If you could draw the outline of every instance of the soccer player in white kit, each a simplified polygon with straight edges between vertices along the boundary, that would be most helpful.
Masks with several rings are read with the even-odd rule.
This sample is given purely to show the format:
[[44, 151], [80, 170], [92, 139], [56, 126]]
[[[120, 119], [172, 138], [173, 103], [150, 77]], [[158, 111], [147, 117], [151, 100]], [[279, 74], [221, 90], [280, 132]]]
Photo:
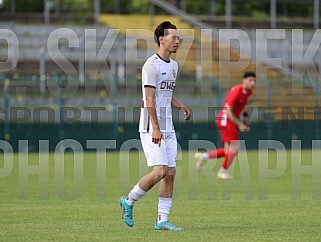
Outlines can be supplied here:
[[139, 128], [142, 145], [147, 161], [148, 166], [152, 167], [152, 171], [142, 177], [129, 193], [127, 196], [123, 196], [119, 201], [121, 208], [123, 221], [131, 228], [134, 224], [132, 213], [134, 204], [140, 199], [156, 184], [160, 182], [159, 192], [158, 215], [155, 227], [156, 230], [183, 230], [169, 223], [168, 217], [172, 204], [173, 189], [176, 167], [177, 142], [172, 117], [172, 106], [179, 108], [185, 114], [185, 120], [189, 120], [191, 116], [190, 109], [173, 96], [173, 92], [178, 71], [178, 64], [169, 56], [173, 53], [176, 53], [180, 43], [179, 36], [176, 26], [168, 21], [165, 21], [158, 25], [155, 31], [155, 41], [159, 47], [157, 53], [151, 56], [145, 63], [142, 70], [142, 91], [143, 95]]

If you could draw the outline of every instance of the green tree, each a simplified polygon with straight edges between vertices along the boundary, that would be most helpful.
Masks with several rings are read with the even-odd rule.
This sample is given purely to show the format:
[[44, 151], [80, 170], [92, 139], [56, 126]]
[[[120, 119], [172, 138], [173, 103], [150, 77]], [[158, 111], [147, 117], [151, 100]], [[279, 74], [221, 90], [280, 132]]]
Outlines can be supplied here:
[[149, 5], [149, 1], [147, 0], [132, 0], [130, 5], [129, 7], [139, 13], [148, 13]]
[[94, 1], [90, 0], [61, 0], [61, 11], [64, 12], [69, 12], [74, 13], [72, 12], [79, 13], [92, 13], [94, 5]]
[[[26, 0], [22, 1], [17, 1], [15, 2], [16, 6], [16, 12], [43, 12], [44, 4], [43, 6], [44, 1], [42, 0]], [[6, 4], [9, 5], [9, 4], [10, 3]]]
[[[115, 13], [115, 11], [117, 8], [116, 4], [117, 5], [119, 6], [119, 13], [123, 14], [128, 13], [135, 13], [140, 10], [138, 9], [132, 9], [132, 0], [111, 0], [105, 1], [107, 0], [101, 0], [101, 12], [104, 13]], [[148, 0], [146, 0], [144, 1], [148, 2]]]

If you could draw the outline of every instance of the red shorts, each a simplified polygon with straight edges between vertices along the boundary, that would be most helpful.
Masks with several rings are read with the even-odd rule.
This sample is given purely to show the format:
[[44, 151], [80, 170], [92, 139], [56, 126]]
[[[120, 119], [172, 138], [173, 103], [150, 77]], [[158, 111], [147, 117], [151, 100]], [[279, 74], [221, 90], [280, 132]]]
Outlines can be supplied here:
[[237, 126], [232, 122], [228, 120], [224, 123], [222, 125], [222, 123], [219, 119], [217, 122], [217, 126], [220, 132], [221, 136], [222, 143], [229, 143], [233, 140], [239, 140], [239, 134]]

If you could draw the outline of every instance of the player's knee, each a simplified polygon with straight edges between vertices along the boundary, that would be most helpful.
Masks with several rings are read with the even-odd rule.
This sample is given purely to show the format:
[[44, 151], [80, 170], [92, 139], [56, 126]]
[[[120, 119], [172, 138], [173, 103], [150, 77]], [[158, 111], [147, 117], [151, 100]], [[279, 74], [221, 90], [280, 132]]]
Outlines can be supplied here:
[[232, 147], [234, 148], [230, 150], [232, 153], [237, 154], [239, 150], [239, 147], [235, 146], [237, 147]]
[[234, 140], [230, 143], [229, 147], [229, 151], [236, 154], [237, 152], [238, 154], [239, 146], [239, 141]]
[[167, 176], [169, 171], [169, 168], [167, 166], [163, 166], [163, 167], [161, 171], [161, 175], [160, 173], [161, 178], [163, 178]]
[[161, 180], [162, 179], [166, 176], [167, 176], [168, 172], [169, 172], [169, 168], [166, 166], [160, 166], [155, 169], [154, 170], [154, 174], [157, 180]]
[[168, 170], [167, 174], [164, 178], [164, 181], [167, 183], [173, 183], [174, 179], [175, 179], [176, 169], [175, 167], [170, 167]]
[[233, 153], [237, 154], [239, 150], [239, 146], [238, 145], [235, 149], [235, 152]]
[[167, 175], [171, 176], [175, 176], [176, 174], [176, 167], [170, 167], [168, 170], [168, 171]]

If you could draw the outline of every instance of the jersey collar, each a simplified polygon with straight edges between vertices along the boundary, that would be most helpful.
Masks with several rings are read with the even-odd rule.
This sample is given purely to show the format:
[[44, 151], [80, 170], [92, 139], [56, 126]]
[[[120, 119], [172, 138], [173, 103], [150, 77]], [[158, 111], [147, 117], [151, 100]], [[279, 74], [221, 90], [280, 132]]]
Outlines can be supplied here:
[[163, 61], [167, 63], [170, 63], [170, 58], [168, 61], [163, 59], [158, 53], [155, 54]]

